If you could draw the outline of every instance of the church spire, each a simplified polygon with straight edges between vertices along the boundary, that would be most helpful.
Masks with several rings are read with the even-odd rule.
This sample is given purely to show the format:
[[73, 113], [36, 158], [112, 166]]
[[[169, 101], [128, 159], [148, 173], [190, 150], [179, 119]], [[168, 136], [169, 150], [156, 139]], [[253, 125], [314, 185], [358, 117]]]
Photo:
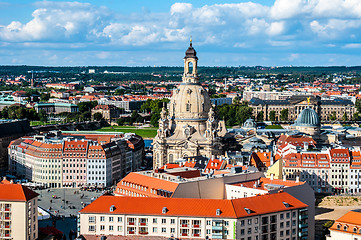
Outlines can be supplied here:
[[190, 39], [190, 43], [189, 47], [186, 51], [184, 59], [184, 66], [183, 83], [198, 83], [197, 64], [198, 59], [196, 54], [197, 54], [195, 50], [192, 45], [192, 36]]

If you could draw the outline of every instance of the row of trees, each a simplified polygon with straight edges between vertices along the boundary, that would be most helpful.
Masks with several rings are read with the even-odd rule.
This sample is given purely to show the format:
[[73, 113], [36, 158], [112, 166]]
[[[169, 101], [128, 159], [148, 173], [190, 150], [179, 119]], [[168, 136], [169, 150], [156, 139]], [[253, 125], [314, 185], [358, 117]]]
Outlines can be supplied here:
[[38, 113], [32, 108], [26, 108], [22, 106], [16, 105], [14, 105], [9, 107], [5, 107], [0, 113], [0, 118], [11, 119], [27, 119], [31, 121], [41, 121], [46, 122], [48, 118], [46, 112], [42, 110]]

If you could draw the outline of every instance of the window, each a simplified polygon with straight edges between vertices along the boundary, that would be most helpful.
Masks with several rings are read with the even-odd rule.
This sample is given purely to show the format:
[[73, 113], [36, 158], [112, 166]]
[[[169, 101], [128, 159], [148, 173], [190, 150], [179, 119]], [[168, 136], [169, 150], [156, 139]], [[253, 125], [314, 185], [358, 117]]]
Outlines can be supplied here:
[[240, 225], [243, 226], [245, 225], [245, 221], [243, 220], [242, 219]]
[[240, 233], [242, 237], [245, 233], [245, 230], [243, 229], [241, 229]]
[[95, 217], [93, 216], [89, 216], [88, 221], [90, 223], [95, 223]]
[[228, 229], [227, 231], [226, 229], [224, 232], [225, 235], [228, 235], [229, 233]]
[[109, 217], [109, 222], [113, 222], [113, 217]]
[[113, 226], [111, 225], [109, 225], [109, 231], [113, 231]]
[[101, 222], [104, 222], [105, 221], [105, 217], [103, 216], [101, 216], [100, 219]]
[[225, 221], [224, 224], [225, 226], [229, 226], [229, 221]]
[[211, 232], [210, 228], [209, 230], [208, 228], [206, 231], [206, 234], [210, 234]]
[[254, 232], [257, 233], [258, 233], [258, 227], [257, 225], [254, 229]]
[[171, 219], [171, 224], [175, 224], [175, 219]]
[[207, 226], [211, 225], [211, 221], [209, 220], [207, 220], [206, 223], [206, 225], [209, 225]]
[[252, 219], [248, 219], [248, 225], [252, 225]]
[[166, 219], [162, 219], [162, 224], [166, 224]]
[[157, 233], [157, 227], [153, 227], [153, 233]]
[[250, 228], [249, 227], [247, 233], [250, 234], [252, 233], [252, 229]]
[[171, 233], [175, 233], [175, 228], [171, 228]]
[[105, 230], [105, 226], [104, 225], [100, 225], [100, 230], [103, 231]]
[[289, 218], [290, 218], [290, 213], [288, 213], [290, 212], [286, 213], [286, 217]]
[[162, 233], [166, 233], [166, 228], [162, 228]]
[[153, 218], [153, 224], [157, 224], [157, 218]]
[[89, 232], [94, 232], [95, 230], [95, 226], [94, 225], [90, 225], [89, 228]]
[[122, 217], [118, 217], [118, 222], [122, 222]]
[[118, 231], [122, 231], [122, 226], [119, 226], [117, 227]]

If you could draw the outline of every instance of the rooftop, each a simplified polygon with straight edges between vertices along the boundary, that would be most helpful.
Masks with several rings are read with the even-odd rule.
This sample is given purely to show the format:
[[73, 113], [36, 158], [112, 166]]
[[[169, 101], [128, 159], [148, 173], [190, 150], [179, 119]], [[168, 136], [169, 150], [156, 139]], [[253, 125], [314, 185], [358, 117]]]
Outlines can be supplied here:
[[[308, 206], [285, 192], [281, 192], [273, 194], [268, 194], [259, 196], [229, 200], [207, 199], [175, 198], [149, 198], [129, 197], [105, 195], [100, 197], [80, 211], [80, 213], [124, 214], [143, 215], [183, 216], [211, 217], [218, 218], [239, 218], [289, 210], [308, 207]], [[110, 211], [111, 206], [114, 206], [113, 212]], [[220, 210], [220, 214], [216, 213]]]

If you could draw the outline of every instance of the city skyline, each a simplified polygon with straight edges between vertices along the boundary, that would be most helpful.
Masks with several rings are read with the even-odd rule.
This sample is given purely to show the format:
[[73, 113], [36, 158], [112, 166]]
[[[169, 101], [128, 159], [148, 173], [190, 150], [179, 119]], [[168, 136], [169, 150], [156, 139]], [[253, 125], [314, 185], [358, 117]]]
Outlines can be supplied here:
[[30, 1], [21, 0], [14, 2], [6, 1], [0, 2], [0, 50], [1, 58], [0, 65], [88, 66], [92, 65], [131, 66], [180, 66], [184, 63], [180, 60], [191, 36], [199, 54], [201, 66], [254, 66], [258, 65], [269, 66], [330, 66], [341, 65], [352, 66], [361, 65], [361, 2], [348, 0], [311, 0], [239, 1], [202, 1], [172, 2], [161, 0], [156, 3], [147, 1], [95, 1], [95, 0], [71, 2], [57, 1]]

